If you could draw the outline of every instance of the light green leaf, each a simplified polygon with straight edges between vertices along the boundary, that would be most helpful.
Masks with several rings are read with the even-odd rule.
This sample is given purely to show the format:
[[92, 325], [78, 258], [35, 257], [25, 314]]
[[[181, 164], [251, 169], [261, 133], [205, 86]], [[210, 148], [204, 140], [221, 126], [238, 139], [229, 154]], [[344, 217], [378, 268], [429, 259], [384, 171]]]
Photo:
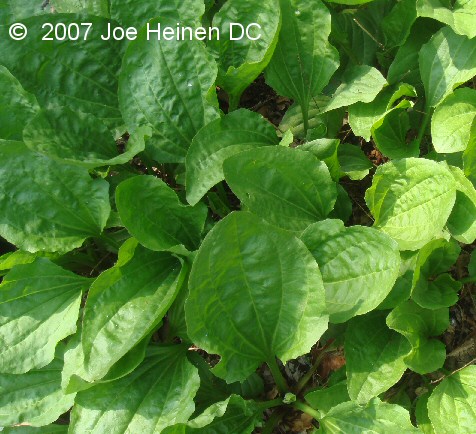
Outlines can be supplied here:
[[173, 301], [179, 289], [181, 277], [179, 260], [167, 253], [150, 251], [137, 244], [136, 240], [130, 239], [121, 247], [118, 262], [114, 267], [102, 273], [91, 286], [84, 311], [82, 338], [82, 346], [84, 353], [84, 364], [88, 377], [84, 380], [93, 381], [102, 378], [115, 363], [148, 334], [161, 320]]
[[450, 2], [439, 0], [417, 0], [417, 12], [419, 16], [432, 18], [450, 26], [458, 34], [467, 36], [469, 38], [474, 38], [476, 35], [476, 30], [474, 25], [474, 21], [476, 13], [476, 0], [456, 0], [453, 7]]
[[373, 166], [369, 159], [365, 155], [361, 148], [357, 146], [345, 143], [339, 145], [337, 154], [341, 169], [351, 180], [360, 180], [366, 177]]
[[352, 402], [343, 403], [333, 408], [319, 421], [321, 427], [319, 431], [325, 434], [360, 434], [364, 432], [373, 433], [398, 434], [405, 433], [418, 433], [419, 431], [412, 426], [408, 412], [400, 406], [385, 403], [376, 398], [364, 406], [360, 406], [356, 403]]
[[61, 358], [57, 357], [49, 365], [41, 369], [36, 369], [20, 375], [6, 374], [0, 374], [0, 424], [4, 426], [23, 423], [27, 423], [34, 426], [43, 426], [54, 422], [73, 405], [75, 394], [64, 395], [61, 390], [61, 372], [63, 365]]
[[337, 197], [337, 190], [326, 165], [310, 154], [303, 153], [290, 148], [276, 147], [265, 147], [242, 152], [225, 160], [223, 167], [226, 181], [234, 193], [249, 210], [275, 225], [289, 230], [298, 231], [304, 230], [309, 224], [324, 219], [332, 210]]
[[339, 139], [317, 139], [302, 144], [296, 147], [295, 150], [310, 152], [317, 158], [326, 164], [334, 181], [338, 181], [341, 177], [346, 175], [342, 171], [338, 157], [338, 150], [341, 144]]
[[233, 395], [224, 401], [214, 404], [208, 408], [199, 416], [189, 422], [175, 425], [164, 430], [162, 434], [186, 434], [190, 433], [203, 434], [251, 434], [256, 426], [262, 421], [262, 410], [254, 401], [246, 400], [237, 395]]
[[325, 108], [325, 111], [330, 111], [342, 107], [350, 106], [358, 102], [369, 103], [373, 101], [378, 94], [387, 84], [386, 80], [377, 69], [366, 65], [356, 66], [346, 71], [343, 77], [343, 83], [338, 87], [329, 103]]
[[413, 275], [412, 290], [412, 299], [422, 307], [429, 309], [437, 309], [445, 307], [450, 307], [458, 301], [458, 296], [457, 292], [461, 289], [461, 284], [453, 279], [447, 272], [458, 259], [461, 249], [455, 241], [447, 241], [443, 239], [431, 241], [420, 250], [418, 254], [415, 270]]
[[111, 17], [119, 22], [124, 26], [132, 26], [138, 29], [147, 23], [152, 18], [159, 17], [167, 17], [175, 19], [182, 22], [199, 22], [205, 11], [205, 6], [203, 0], [156, 0], [152, 2], [148, 0], [110, 0]]
[[41, 1], [39, 2], [28, 0], [0, 0], [0, 22], [5, 23], [14, 23], [28, 17], [36, 15], [40, 15], [49, 12], [49, 8], [45, 5], [44, 7]]
[[86, 433], [100, 433], [121, 434], [128, 432], [132, 433], [151, 434], [162, 432], [168, 426], [173, 424], [187, 421], [194, 410], [193, 398], [199, 386], [199, 377], [196, 368], [187, 360], [186, 355], [187, 348], [179, 345], [173, 346], [151, 347], [147, 356], [142, 364], [130, 374], [118, 380], [98, 385], [91, 389], [78, 393], [71, 417], [71, 426], [69, 432], [73, 434]]
[[471, 127], [472, 123], [476, 116], [476, 90], [468, 88], [462, 88], [456, 90], [441, 102], [436, 109], [432, 117], [431, 126], [432, 142], [435, 150], [440, 153], [450, 153], [464, 151], [470, 139]]
[[24, 90], [16, 78], [4, 67], [0, 65], [0, 87], [2, 91], [0, 95], [0, 147], [3, 140], [22, 141], [22, 132], [25, 125], [38, 111], [39, 107], [35, 97]]
[[135, 238], [144, 246], [154, 251], [168, 250], [180, 252], [185, 249], [192, 251], [198, 249], [207, 214], [207, 209], [203, 204], [199, 204], [194, 207], [186, 206], [181, 203], [174, 190], [158, 178], [151, 176], [135, 176], [121, 183], [116, 190], [116, 203], [119, 214], [124, 225]]
[[9, 427], [4, 427], [2, 431], [1, 430], [2, 434], [67, 434], [68, 430], [68, 425], [51, 424], [44, 427], [19, 426]]
[[449, 313], [448, 308], [443, 308], [435, 310], [424, 309], [412, 301], [407, 301], [396, 307], [387, 317], [387, 325], [394, 330], [406, 337], [409, 341], [412, 347], [412, 352], [406, 356], [404, 360], [407, 366], [414, 371], [423, 375], [435, 371], [443, 366], [446, 356], [446, 349], [444, 344], [438, 340], [434, 339], [430, 339], [430, 337], [439, 335], [445, 331], [449, 325]]
[[0, 215], [0, 235], [21, 249], [34, 253], [41, 250], [49, 251], [66, 252], [80, 246], [86, 238], [99, 235], [106, 224], [110, 211], [107, 182], [100, 179], [91, 179], [87, 171], [78, 167], [57, 163], [43, 156], [31, 152], [20, 143], [8, 145], [0, 145], [0, 207], [3, 211]]
[[457, 195], [455, 205], [447, 223], [448, 229], [453, 237], [458, 241], [467, 244], [472, 244], [476, 239], [476, 221], [474, 217], [476, 214], [476, 192], [475, 188], [469, 179], [465, 177], [463, 171], [457, 167], [449, 166], [452, 173], [456, 181]]
[[15, 374], [19, 374], [48, 365], [54, 358], [55, 348], [58, 342], [75, 332], [82, 292], [89, 286], [90, 280], [73, 274], [52, 263], [46, 259], [40, 258], [31, 264], [15, 266], [5, 277], [0, 287], [0, 360], [0, 372]]
[[422, 47], [419, 56], [420, 71], [425, 89], [426, 97], [426, 106], [428, 110], [432, 107], [436, 106], [457, 87], [473, 77], [476, 73], [476, 39], [469, 39], [464, 36], [455, 34], [449, 27], [444, 27], [433, 36], [429, 42]]
[[334, 407], [344, 402], [350, 401], [350, 399], [347, 388], [347, 381], [345, 380], [328, 387], [310, 392], [305, 395], [305, 399], [313, 408], [317, 409], [323, 416]]
[[440, 236], [456, 200], [456, 184], [453, 176], [445, 163], [440, 163], [420, 158], [408, 158], [390, 162], [379, 166], [373, 178], [372, 186], [367, 191], [365, 197], [366, 202], [375, 220], [374, 227], [381, 230], [389, 235], [397, 241], [401, 250], [416, 250], [422, 247], [433, 238]]
[[472, 124], [470, 132], [470, 139], [465, 152], [464, 151], [463, 157], [464, 173], [469, 180], [476, 186], [476, 117]]
[[476, 415], [474, 410], [476, 406], [476, 365], [471, 365], [458, 372], [452, 374], [445, 378], [435, 389], [428, 400], [428, 414], [435, 431], [450, 434], [470, 433], [474, 431], [474, 427], [476, 423]]
[[387, 313], [382, 311], [376, 311], [360, 317], [354, 318], [349, 322], [346, 332], [344, 349], [345, 351], [348, 389], [350, 398], [360, 404], [365, 404], [371, 399], [386, 391], [400, 380], [406, 368], [403, 358], [411, 351], [411, 346], [406, 338], [400, 334], [395, 332], [387, 327], [385, 320]]
[[272, 125], [263, 119], [261, 115], [244, 109], [240, 109], [210, 123], [200, 130], [193, 139], [186, 157], [186, 178], [187, 200], [191, 205], [195, 205], [212, 186], [225, 179], [222, 166], [225, 159], [243, 151], [257, 147], [279, 144], [276, 133]]
[[[230, 96], [230, 106], [232, 110], [238, 106], [240, 97], [244, 90], [253, 82], [269, 63], [274, 52], [278, 39], [281, 22], [281, 12], [279, 6], [279, 0], [264, 0], [257, 2], [253, 0], [227, 0], [214, 16], [212, 25], [219, 29], [220, 38], [212, 40], [209, 46], [214, 52], [219, 68], [217, 82]], [[245, 28], [252, 23], [258, 23], [260, 28], [250, 27], [250, 37], [260, 39], [252, 40], [245, 35], [241, 40], [231, 40], [241, 35], [242, 30], [236, 23], [241, 23]], [[235, 23], [232, 29], [230, 23]]]
[[50, 2], [56, 12], [63, 13], [84, 13], [101, 16], [108, 18], [109, 16], [109, 0], [50, 0]]
[[310, 250], [320, 267], [326, 292], [326, 302], [330, 315], [330, 321], [334, 323], [343, 323], [354, 316], [363, 314], [372, 310], [382, 302], [390, 291], [398, 275], [400, 264], [400, 259], [396, 243], [388, 236], [374, 229], [361, 226], [354, 226], [346, 228], [340, 220], [327, 220], [309, 226], [301, 237], [306, 247]]
[[50, 158], [76, 165], [91, 168], [109, 165], [124, 164], [130, 160], [144, 149], [145, 145], [140, 131], [129, 139], [126, 151], [118, 156], [118, 150], [113, 136], [105, 124], [93, 115], [71, 110], [67, 107], [55, 107], [43, 110], [28, 123], [23, 131], [23, 139], [26, 145], [33, 151], [38, 152]]
[[[406, 99], [399, 100], [404, 96], [412, 97], [416, 97], [415, 89], [407, 83], [386, 87], [381, 91], [371, 103], [367, 103], [359, 102], [349, 107], [349, 123], [355, 135], [363, 137], [366, 141], [370, 140], [373, 126], [378, 122], [384, 119], [390, 112], [399, 108], [408, 108], [412, 104]], [[395, 104], [398, 100], [399, 102]]]
[[319, 0], [280, 0], [282, 19], [281, 31], [276, 49], [266, 72], [266, 81], [275, 89], [278, 94], [292, 98], [301, 106], [305, 130], [308, 130], [309, 106], [312, 98], [320, 93], [328, 83], [330, 79], [339, 66], [339, 58], [337, 50], [327, 41], [331, 30], [331, 15], [326, 6]]
[[210, 353], [220, 354], [222, 360], [214, 369], [214, 373], [228, 382], [244, 380], [263, 362], [273, 363], [275, 355], [285, 361], [307, 352], [327, 328], [328, 317], [325, 311], [324, 289], [318, 265], [303, 243], [288, 233], [261, 222], [259, 218], [247, 212], [234, 212], [219, 222], [209, 233], [202, 244], [194, 262], [189, 281], [189, 297], [185, 306], [188, 334], [194, 343]]
[[[119, 83], [119, 99], [122, 114], [129, 132], [135, 132], [138, 126], [148, 126], [152, 128], [152, 136], [146, 144], [152, 157], [160, 162], [183, 162], [188, 149], [196, 133], [205, 125], [218, 117], [217, 103], [214, 85], [217, 73], [217, 66], [201, 41], [196, 40], [183, 42], [152, 39], [147, 41], [147, 28], [143, 27], [139, 32], [138, 38], [129, 44], [123, 62]], [[162, 26], [176, 26], [176, 21], [168, 19], [160, 21]], [[151, 20], [150, 27], [156, 28], [158, 20]]]
[[[112, 128], [122, 125], [121, 115], [118, 108], [117, 79], [122, 57], [122, 43], [118, 41], [103, 41], [99, 35], [105, 34], [109, 21], [99, 17], [87, 16], [78, 16], [67, 14], [51, 14], [29, 18], [22, 21], [28, 28], [28, 37], [21, 41], [12, 40], [8, 35], [8, 28], [0, 25], [0, 37], [2, 41], [2, 55], [1, 62], [20, 82], [27, 92], [33, 92], [42, 106], [67, 106], [86, 113], [92, 113]], [[87, 26], [80, 26], [80, 34], [77, 41], [46, 41], [42, 40], [46, 30], [41, 28], [47, 21], [54, 26], [60, 23], [67, 25], [74, 23], [89, 22], [93, 25], [86, 39]]]

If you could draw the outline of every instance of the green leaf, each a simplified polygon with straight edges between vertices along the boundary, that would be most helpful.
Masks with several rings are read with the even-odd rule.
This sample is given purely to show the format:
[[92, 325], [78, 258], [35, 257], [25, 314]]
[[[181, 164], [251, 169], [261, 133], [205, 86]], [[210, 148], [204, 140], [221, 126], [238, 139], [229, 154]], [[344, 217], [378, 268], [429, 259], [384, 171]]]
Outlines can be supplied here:
[[472, 252], [470, 261], [468, 265], [468, 270], [470, 277], [476, 277], [476, 255], [473, 250], [473, 254]]
[[14, 23], [23, 19], [31, 16], [43, 14], [48, 12], [48, 8], [45, 6], [43, 6], [41, 2], [33, 2], [30, 0], [18, 0], [14, 1], [8, 0], [0, 0], [0, 22], [7, 23]]
[[407, 142], [407, 134], [410, 129], [410, 118], [408, 112], [403, 109], [398, 109], [392, 111], [386, 116], [375, 124], [372, 129], [372, 135], [379, 150], [386, 156], [393, 159], [413, 157], [418, 157], [420, 153], [419, 145], [417, 141]]
[[135, 176], [121, 183], [116, 190], [116, 202], [121, 220], [130, 233], [143, 245], [149, 249], [157, 251], [168, 250], [180, 252], [185, 249], [192, 251], [198, 249], [207, 214], [207, 209], [203, 204], [199, 204], [194, 207], [182, 205], [174, 190], [161, 180], [152, 176]]
[[374, 229], [361, 226], [354, 226], [346, 228], [340, 220], [327, 220], [309, 226], [302, 235], [301, 239], [314, 256], [320, 267], [326, 292], [326, 301], [331, 323], [342, 323], [355, 316], [369, 312], [379, 305], [385, 298], [394, 284], [399, 272], [400, 259], [396, 243], [386, 235]]
[[464, 151], [463, 157], [464, 173], [469, 180], [476, 186], [476, 120], [475, 118], [471, 126], [470, 135], [470, 139], [465, 152]]
[[410, 33], [412, 27], [417, 17], [417, 14], [415, 4], [415, 0], [401, 0], [395, 4], [390, 13], [386, 15], [381, 25], [385, 36], [385, 48], [389, 49], [403, 45], [406, 41]]
[[344, 349], [345, 351], [348, 389], [350, 397], [359, 404], [363, 404], [387, 390], [400, 380], [406, 368], [403, 358], [411, 351], [411, 346], [405, 337], [388, 328], [385, 321], [387, 313], [382, 311], [376, 311], [360, 317], [354, 318], [349, 322], [346, 332]]
[[115, 434], [121, 434], [127, 432], [150, 434], [161, 432], [169, 425], [187, 421], [194, 410], [193, 398], [199, 386], [199, 377], [196, 369], [186, 358], [187, 347], [176, 345], [174, 346], [151, 347], [145, 360], [140, 366], [127, 376], [115, 381], [98, 385], [91, 389], [78, 393], [71, 417], [71, 426], [69, 432], [73, 434], [81, 433], [100, 432]]
[[334, 181], [338, 181], [341, 177], [346, 175], [342, 171], [338, 156], [338, 150], [341, 145], [340, 140], [336, 139], [317, 139], [302, 144], [294, 149], [296, 150], [310, 152], [318, 159], [324, 162], [327, 166]]
[[186, 178], [187, 200], [191, 205], [195, 205], [212, 186], [225, 179], [222, 166], [225, 159], [243, 151], [253, 148], [278, 144], [278, 139], [272, 125], [263, 119], [261, 115], [244, 109], [240, 109], [213, 121], [200, 130], [194, 138], [186, 156]]
[[419, 16], [432, 18], [450, 26], [456, 33], [472, 38], [476, 37], [476, 32], [474, 24], [474, 17], [476, 13], [476, 2], [473, 0], [456, 0], [453, 7], [447, 2], [440, 0], [417, 0], [417, 12]]
[[39, 428], [28, 426], [3, 427], [2, 434], [67, 434], [68, 430], [68, 425], [51, 424], [44, 427], [37, 427]]
[[369, 103], [373, 101], [379, 93], [387, 84], [386, 80], [377, 69], [366, 65], [356, 66], [346, 71], [343, 77], [343, 83], [338, 87], [329, 103], [325, 108], [325, 111], [330, 111], [342, 107], [350, 106], [358, 102]]
[[282, 19], [282, 24], [277, 46], [266, 72], [266, 81], [275, 89], [278, 94], [292, 98], [301, 106], [305, 130], [308, 129], [308, 114], [311, 98], [321, 93], [338, 67], [339, 63], [338, 52], [328, 41], [331, 29], [331, 15], [326, 6], [319, 0], [280, 0]]
[[429, 338], [441, 334], [446, 330], [449, 325], [449, 312], [447, 308], [432, 310], [422, 308], [412, 301], [407, 301], [396, 307], [387, 317], [387, 325], [394, 330], [406, 337], [409, 341], [412, 347], [412, 352], [406, 356], [404, 360], [407, 366], [414, 371], [423, 375], [435, 371], [443, 366], [446, 356], [446, 349], [444, 344], [438, 340]]
[[381, 230], [389, 235], [397, 241], [401, 250], [416, 250], [422, 247], [433, 238], [440, 236], [456, 200], [456, 184], [453, 176], [445, 163], [440, 163], [420, 158], [408, 158], [390, 162], [379, 166], [373, 178], [372, 186], [367, 191], [365, 197], [366, 202], [375, 220], [374, 227]]
[[356, 403], [352, 402], [343, 403], [333, 408], [319, 421], [321, 427], [319, 431], [325, 434], [335, 434], [339, 433], [354, 434], [361, 434], [362, 432], [391, 434], [412, 433], [420, 432], [412, 426], [408, 412], [400, 406], [385, 403], [376, 398], [364, 406], [360, 406]]
[[373, 166], [360, 147], [342, 142], [338, 148], [338, 158], [342, 171], [352, 180], [360, 180], [366, 177]]
[[147, 0], [110, 0], [111, 17], [119, 22], [124, 26], [132, 26], [138, 29], [145, 25], [151, 18], [158, 17], [165, 17], [177, 19], [177, 21], [186, 22], [196, 22], [198, 23], [205, 11], [205, 6], [203, 0], [157, 0], [152, 2]]
[[[263, 0], [259, 2], [252, 0], [227, 0], [214, 17], [212, 25], [219, 29], [220, 38], [211, 40], [209, 47], [213, 50], [218, 62], [218, 73], [217, 84], [230, 95], [230, 108], [233, 109], [237, 107], [242, 93], [258, 76], [269, 63], [274, 52], [278, 39], [281, 22], [281, 13], [279, 7], [279, 0]], [[260, 39], [252, 40], [245, 36], [239, 40], [232, 40], [231, 37], [240, 37], [242, 29], [235, 24], [232, 30], [230, 23], [240, 23], [245, 27], [253, 23], [258, 23], [261, 28], [251, 27], [249, 36]]]
[[178, 292], [181, 278], [179, 260], [167, 253], [150, 251], [137, 244], [136, 240], [130, 239], [121, 247], [118, 262], [114, 267], [102, 273], [91, 286], [84, 311], [82, 338], [82, 346], [84, 353], [84, 364], [88, 377], [84, 380], [93, 381], [102, 378], [115, 363], [148, 334], [164, 316]]
[[464, 151], [470, 139], [471, 127], [472, 123], [476, 116], [476, 90], [468, 88], [462, 88], [456, 90], [441, 102], [436, 109], [432, 118], [431, 128], [432, 142], [435, 150], [440, 153], [450, 153]]
[[50, 0], [50, 2], [56, 12], [63, 13], [84, 13], [101, 16], [108, 18], [109, 16], [109, 0]]
[[455, 241], [449, 241], [442, 239], [432, 241], [423, 247], [419, 252], [413, 277], [412, 288], [412, 299], [422, 307], [429, 309], [439, 309], [445, 307], [450, 307], [458, 301], [458, 292], [462, 285], [446, 273], [458, 259], [461, 249]]
[[0, 372], [15, 374], [19, 374], [48, 365], [54, 358], [55, 348], [58, 342], [75, 332], [82, 292], [86, 290], [89, 285], [90, 280], [73, 274], [52, 263], [46, 259], [40, 258], [29, 264], [16, 266], [5, 276], [0, 287], [0, 340], [2, 344], [0, 351]]
[[[201, 41], [195, 40], [182, 42], [153, 38], [147, 40], [147, 27], [143, 27], [139, 32], [137, 39], [129, 44], [124, 57], [119, 83], [119, 98], [122, 115], [130, 133], [136, 131], [138, 126], [148, 126], [152, 128], [152, 136], [146, 144], [152, 157], [160, 162], [183, 162], [194, 135], [205, 125], [218, 117], [217, 103], [214, 85], [217, 73], [217, 66]], [[176, 21], [168, 19], [159, 21], [162, 26], [176, 26]], [[148, 22], [153, 29], [157, 28], [158, 20]]]
[[170, 427], [164, 430], [162, 434], [186, 434], [190, 433], [203, 434], [251, 434], [256, 426], [262, 421], [262, 409], [253, 401], [245, 400], [237, 395], [233, 395], [224, 401], [214, 404], [207, 409], [198, 417], [186, 423], [178, 424]]
[[[86, 113], [92, 113], [111, 127], [121, 126], [122, 121], [118, 106], [117, 90], [118, 86], [118, 73], [121, 66], [122, 50], [122, 42], [113, 40], [103, 41], [99, 35], [105, 34], [109, 21], [99, 17], [87, 16], [78, 16], [67, 14], [49, 14], [22, 20], [28, 29], [28, 37], [21, 41], [12, 40], [8, 35], [8, 28], [0, 25], [0, 35], [2, 42], [2, 57], [1, 62], [20, 82], [27, 92], [33, 92], [42, 106], [67, 106]], [[80, 34], [77, 41], [46, 41], [42, 40], [46, 30], [41, 27], [46, 23], [50, 23], [54, 26], [60, 23], [66, 24], [89, 22], [93, 25], [86, 39], [87, 26], [80, 26]]]
[[473, 77], [476, 73], [476, 39], [469, 39], [464, 36], [457, 35], [449, 27], [444, 27], [433, 36], [429, 42], [422, 47], [419, 56], [420, 71], [424, 86], [426, 95], [426, 105], [427, 109], [436, 106], [457, 87]]
[[372, 127], [377, 123], [382, 120], [391, 112], [399, 108], [408, 108], [412, 104], [406, 99], [399, 100], [404, 96], [412, 97], [416, 97], [416, 92], [413, 87], [405, 83], [386, 87], [381, 91], [371, 103], [367, 103], [359, 102], [349, 107], [349, 123], [355, 135], [363, 137], [367, 141], [369, 141], [372, 133]]
[[374, 1], [375, 0], [326, 0], [327, 2], [332, 3], [348, 5], [359, 5], [367, 3]]
[[435, 389], [428, 400], [428, 414], [432, 424], [436, 432], [442, 432], [450, 434], [468, 433], [473, 431], [476, 423], [476, 416], [474, 410], [476, 406], [476, 366], [472, 365], [450, 375], [443, 380]]
[[312, 223], [324, 219], [332, 210], [337, 197], [336, 186], [332, 179], [325, 163], [319, 161], [310, 154], [296, 151], [290, 148], [276, 147], [265, 147], [242, 152], [225, 160], [223, 167], [226, 181], [232, 190], [248, 210], [277, 226], [290, 230], [297, 231], [303, 230]]
[[0, 87], [2, 91], [0, 95], [0, 147], [3, 140], [22, 141], [22, 133], [24, 126], [38, 111], [39, 107], [35, 97], [24, 90], [16, 78], [4, 67], [0, 65]]
[[334, 407], [344, 402], [350, 401], [350, 399], [347, 388], [347, 381], [344, 380], [328, 387], [310, 392], [305, 395], [305, 399], [313, 408], [318, 409], [323, 416]]
[[33, 151], [38, 152], [50, 158], [76, 165], [91, 168], [109, 165], [123, 164], [129, 161], [137, 154], [144, 150], [145, 145], [140, 133], [131, 137], [128, 141], [126, 151], [119, 156], [114, 138], [107, 126], [93, 115], [75, 111], [65, 107], [56, 107], [43, 110], [28, 123], [23, 131], [23, 139], [26, 145]]
[[229, 382], [244, 380], [263, 362], [273, 363], [275, 355], [285, 361], [307, 352], [327, 328], [328, 317], [325, 311], [324, 289], [318, 265], [303, 243], [288, 233], [261, 222], [258, 217], [246, 212], [234, 212], [219, 222], [207, 235], [194, 261], [189, 281], [189, 296], [185, 308], [189, 336], [196, 345], [208, 352], [221, 354], [221, 361], [214, 369], [215, 374]]
[[448, 229], [453, 237], [458, 241], [467, 244], [472, 244], [476, 238], [476, 221], [474, 217], [476, 214], [476, 190], [470, 180], [466, 178], [462, 170], [456, 167], [450, 166], [450, 169], [456, 181], [457, 194], [455, 205], [447, 223]]
[[415, 416], [417, 423], [418, 428], [425, 434], [435, 434], [434, 430], [428, 415], [428, 410], [427, 405], [430, 394], [426, 392], [426, 394], [419, 396], [416, 402], [415, 411]]
[[75, 394], [63, 395], [61, 388], [61, 372], [63, 365], [61, 358], [57, 356], [49, 365], [41, 369], [36, 369], [20, 375], [6, 374], [0, 374], [0, 424], [4, 426], [23, 423], [27, 423], [33, 426], [43, 426], [54, 422], [73, 405]]
[[34, 253], [41, 250], [49, 251], [66, 252], [81, 246], [85, 238], [99, 236], [107, 221], [110, 211], [107, 182], [100, 179], [91, 179], [87, 171], [77, 167], [58, 163], [43, 156], [31, 152], [20, 143], [8, 145], [0, 145], [0, 207], [3, 211], [0, 215], [0, 235], [21, 249]]

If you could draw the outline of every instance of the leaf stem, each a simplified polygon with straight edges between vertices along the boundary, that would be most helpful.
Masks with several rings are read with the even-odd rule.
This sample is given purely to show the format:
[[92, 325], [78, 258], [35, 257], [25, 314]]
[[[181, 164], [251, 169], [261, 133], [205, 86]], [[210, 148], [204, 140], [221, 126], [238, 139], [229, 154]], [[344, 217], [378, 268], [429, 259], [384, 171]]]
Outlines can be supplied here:
[[274, 429], [279, 423], [283, 417], [283, 413], [276, 410], [267, 421], [261, 432], [261, 434], [272, 434], [272, 433]]
[[282, 398], [277, 398], [275, 399], [262, 402], [259, 403], [260, 409], [263, 411], [272, 408], [284, 405], [283, 402]]
[[285, 379], [280, 370], [275, 357], [273, 355], [267, 362], [269, 368], [277, 386], [280, 393], [284, 395], [289, 389], [289, 387]]
[[476, 276], [472, 277], [469, 277], [461, 279], [458, 281], [464, 284], [467, 283], [472, 283], [476, 282]]
[[416, 141], [418, 148], [420, 148], [423, 137], [424, 136], [432, 115], [431, 108], [432, 107], [426, 107], [424, 115], [422, 121], [421, 125]]
[[290, 405], [296, 409], [301, 411], [313, 417], [314, 419], [318, 420], [322, 417], [321, 416], [318, 411], [314, 409], [308, 405], [302, 402], [297, 401]]
[[320, 365], [321, 361], [322, 361], [326, 354], [325, 348], [323, 348], [323, 349], [319, 355], [317, 356], [315, 361], [313, 365], [309, 371], [301, 378], [297, 385], [295, 389], [295, 394], [298, 395], [304, 388], [311, 379], [314, 374]]

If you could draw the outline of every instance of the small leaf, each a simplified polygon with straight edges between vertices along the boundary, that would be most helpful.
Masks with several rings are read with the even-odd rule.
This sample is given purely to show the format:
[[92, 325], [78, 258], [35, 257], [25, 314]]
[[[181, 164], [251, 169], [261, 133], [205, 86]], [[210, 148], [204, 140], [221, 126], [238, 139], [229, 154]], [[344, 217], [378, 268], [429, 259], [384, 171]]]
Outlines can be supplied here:
[[408, 158], [390, 162], [379, 166], [373, 178], [372, 187], [367, 190], [365, 197], [366, 202], [375, 220], [374, 227], [382, 230], [397, 241], [401, 250], [416, 250], [422, 247], [432, 239], [440, 235], [456, 200], [456, 184], [453, 176], [445, 163], [440, 163], [420, 158]]
[[361, 148], [357, 146], [345, 143], [342, 143], [338, 148], [338, 157], [341, 169], [351, 180], [360, 180], [366, 177], [373, 166], [369, 159], [365, 155]]
[[41, 368], [53, 361], [57, 343], [75, 332], [82, 292], [89, 286], [90, 280], [73, 274], [52, 263], [48, 259], [38, 258], [31, 264], [15, 266], [5, 277], [0, 287], [0, 340], [2, 344], [0, 351], [0, 372], [15, 374], [21, 374], [33, 369]]
[[240, 109], [213, 121], [200, 130], [194, 138], [186, 156], [186, 178], [187, 200], [191, 205], [195, 205], [211, 187], [225, 179], [222, 166], [225, 159], [243, 151], [253, 148], [278, 144], [278, 139], [275, 131], [271, 124], [265, 121], [261, 115], [244, 109]]
[[148, 354], [142, 364], [130, 374], [118, 380], [98, 385], [91, 389], [78, 393], [71, 417], [71, 426], [69, 432], [73, 434], [88, 433], [95, 431], [113, 434], [121, 434], [126, 432], [146, 434], [151, 434], [161, 432], [168, 426], [173, 424], [187, 421], [194, 410], [193, 398], [199, 386], [199, 377], [196, 369], [186, 358], [186, 346], [173, 345], [175, 346], [150, 347]]
[[403, 358], [411, 351], [411, 346], [405, 337], [389, 329], [385, 322], [386, 312], [379, 311], [355, 318], [350, 321], [346, 331], [345, 344], [344, 348], [345, 352], [349, 395], [353, 400], [360, 404], [365, 404], [371, 399], [386, 391], [400, 380], [406, 368]]
[[152, 176], [141, 176], [133, 177], [119, 184], [116, 190], [116, 204], [121, 219], [124, 225], [135, 238], [144, 246], [155, 251], [167, 250], [181, 252], [184, 248], [192, 251], [198, 249], [207, 214], [207, 208], [200, 203], [194, 207], [183, 205], [173, 190], [161, 180]]
[[451, 434], [458, 434], [468, 432], [472, 432], [476, 423], [476, 416], [474, 410], [476, 406], [476, 366], [472, 365], [465, 368], [458, 372], [452, 374], [445, 378], [435, 389], [428, 400], [428, 414], [436, 433], [441, 432]]
[[430, 337], [439, 335], [445, 331], [449, 325], [449, 313], [448, 308], [443, 308], [434, 310], [424, 309], [412, 301], [407, 301], [396, 307], [387, 317], [387, 325], [394, 330], [406, 337], [412, 346], [412, 352], [406, 356], [404, 360], [407, 366], [414, 371], [423, 375], [437, 370], [442, 367], [446, 357], [446, 349], [443, 343], [435, 339], [430, 339]]
[[214, 369], [215, 374], [223, 378], [228, 382], [245, 380], [262, 362], [273, 360], [275, 356], [285, 361], [307, 352], [326, 329], [328, 317], [325, 312], [324, 289], [318, 266], [304, 244], [288, 233], [261, 222], [258, 217], [246, 212], [234, 212], [223, 219], [211, 230], [203, 242], [193, 264], [189, 282], [189, 296], [185, 306], [188, 333], [193, 342], [210, 353], [220, 353], [221, 361]]
[[289, 230], [298, 231], [304, 230], [309, 224], [323, 219], [331, 212], [337, 197], [336, 186], [332, 179], [325, 163], [319, 161], [310, 154], [303, 153], [290, 148], [276, 147], [264, 147], [260, 149], [248, 150], [227, 159], [223, 166], [226, 181], [234, 193], [249, 210], [275, 225]]
[[400, 260], [396, 243], [392, 239], [381, 232], [371, 228], [360, 226], [345, 227], [340, 220], [326, 220], [309, 226], [302, 234], [301, 238], [320, 266], [326, 292], [326, 302], [330, 315], [330, 321], [334, 323], [342, 323], [355, 316], [369, 312], [379, 305], [385, 298], [394, 284], [399, 272]]
[[310, 392], [305, 395], [305, 399], [313, 408], [318, 409], [323, 416], [334, 407], [342, 403], [350, 401], [347, 386], [347, 381], [344, 380], [328, 387]]

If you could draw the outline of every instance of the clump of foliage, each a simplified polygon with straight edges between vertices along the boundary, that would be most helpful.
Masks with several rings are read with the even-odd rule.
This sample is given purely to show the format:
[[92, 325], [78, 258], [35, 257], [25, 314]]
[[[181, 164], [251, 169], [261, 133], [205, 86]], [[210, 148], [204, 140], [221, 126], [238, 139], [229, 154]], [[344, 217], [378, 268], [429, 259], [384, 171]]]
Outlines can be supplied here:
[[[0, 234], [9, 251], [0, 258], [0, 419], [5, 433], [267, 433], [305, 430], [326, 433], [475, 433], [476, 367], [470, 362], [452, 364], [443, 334], [453, 326], [455, 306], [473, 302], [471, 282], [476, 281], [476, 254], [470, 258], [476, 236], [476, 91], [472, 80], [476, 73], [476, 1], [444, 0], [179, 0], [56, 0], [43, 7], [25, 0], [0, 3], [0, 89]], [[226, 27], [230, 21], [263, 24], [260, 41], [146, 41], [145, 23], [173, 23]], [[294, 102], [277, 126], [255, 111], [240, 107], [240, 97], [261, 74], [278, 96]], [[75, 41], [41, 41], [44, 24], [91, 22], [96, 36]], [[136, 41], [105, 41], [97, 36], [110, 24], [141, 27]], [[27, 39], [15, 42], [8, 37], [8, 24], [21, 20], [30, 29]], [[292, 369], [298, 359], [305, 370]], [[339, 366], [327, 367], [338, 356]]]

